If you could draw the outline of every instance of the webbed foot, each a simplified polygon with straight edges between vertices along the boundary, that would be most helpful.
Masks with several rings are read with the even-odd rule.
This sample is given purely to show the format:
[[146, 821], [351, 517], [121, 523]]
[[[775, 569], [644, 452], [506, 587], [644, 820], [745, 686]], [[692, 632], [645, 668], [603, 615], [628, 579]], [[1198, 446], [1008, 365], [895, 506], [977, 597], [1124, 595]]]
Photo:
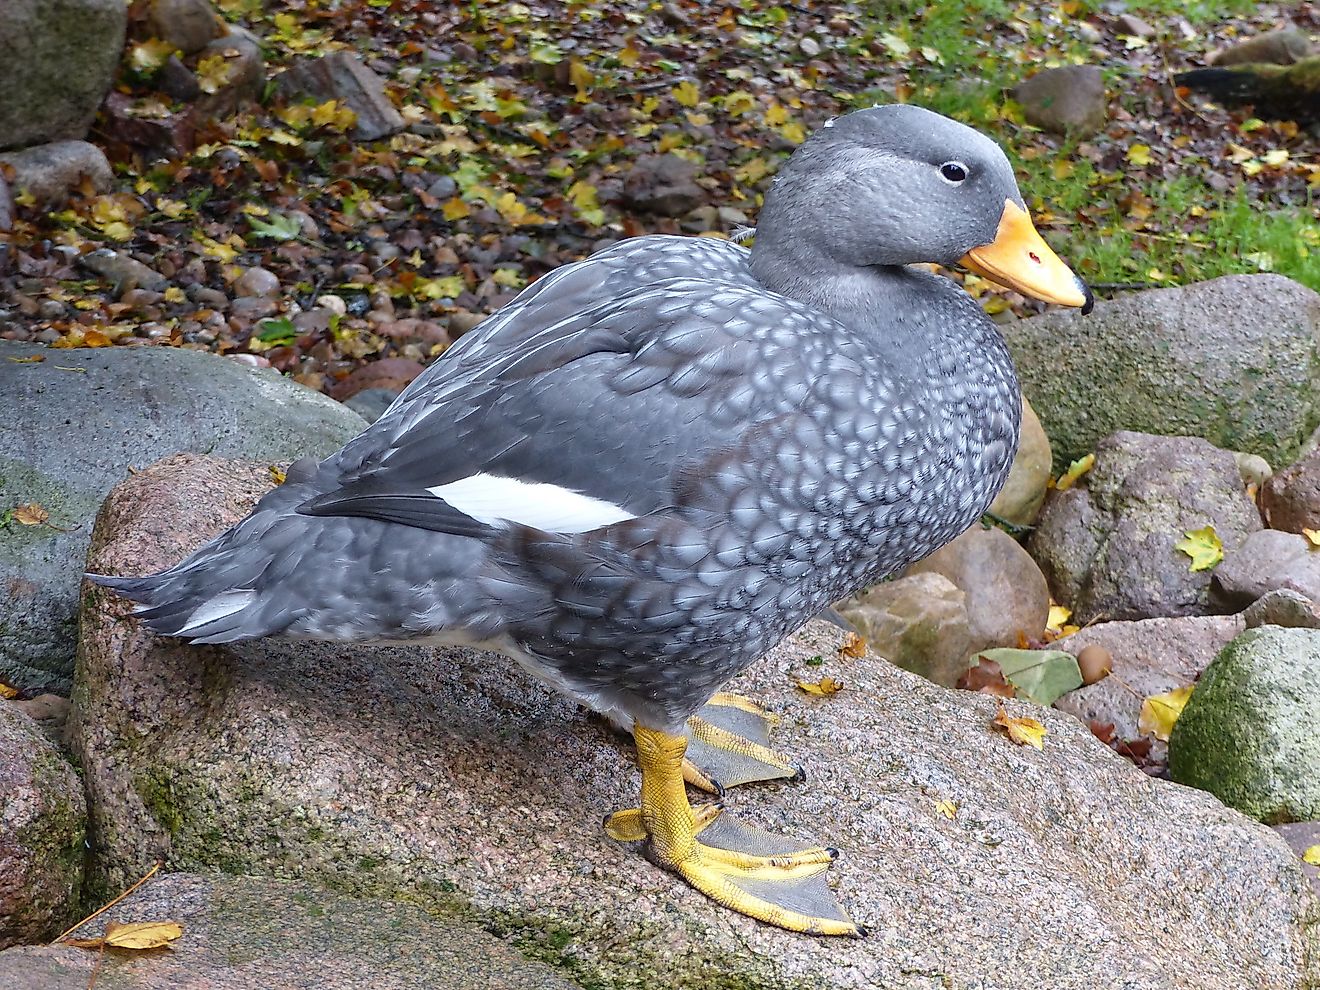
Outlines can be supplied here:
[[800, 768], [769, 747], [771, 733], [780, 718], [751, 700], [730, 693], [718, 693], [687, 723], [688, 750], [683, 766], [684, 779], [695, 788], [719, 795], [726, 788], [753, 782], [780, 779], [801, 779], [804, 775]]
[[726, 907], [778, 927], [805, 933], [856, 936], [863, 932], [850, 920], [826, 882], [826, 871], [838, 852], [822, 847], [807, 847], [733, 820], [718, 802], [694, 807], [688, 801], [682, 772], [688, 739], [637, 725], [633, 729], [642, 771], [641, 807], [618, 812], [605, 819], [606, 834], [623, 841], [647, 840], [647, 858], [681, 876], [692, 886]]

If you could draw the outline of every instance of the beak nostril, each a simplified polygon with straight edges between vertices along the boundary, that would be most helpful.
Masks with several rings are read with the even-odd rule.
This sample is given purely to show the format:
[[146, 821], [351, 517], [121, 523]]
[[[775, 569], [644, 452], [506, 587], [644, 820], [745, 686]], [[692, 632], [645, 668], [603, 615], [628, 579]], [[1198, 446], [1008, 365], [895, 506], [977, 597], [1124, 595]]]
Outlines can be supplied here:
[[1034, 252], [1029, 252], [1029, 256], [1032, 261], [1037, 264], [1041, 263], [1040, 257]]

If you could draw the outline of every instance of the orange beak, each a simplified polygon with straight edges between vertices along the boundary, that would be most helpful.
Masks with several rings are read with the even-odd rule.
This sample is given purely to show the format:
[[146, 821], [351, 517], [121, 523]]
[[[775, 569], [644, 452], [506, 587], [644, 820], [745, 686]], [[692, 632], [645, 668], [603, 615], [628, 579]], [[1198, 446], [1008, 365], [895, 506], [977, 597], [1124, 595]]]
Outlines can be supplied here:
[[1094, 302], [1090, 290], [1058, 257], [1037, 232], [1027, 212], [1010, 200], [1006, 200], [994, 242], [973, 249], [960, 260], [961, 264], [974, 273], [1046, 302], [1081, 308], [1084, 314], [1091, 311]]

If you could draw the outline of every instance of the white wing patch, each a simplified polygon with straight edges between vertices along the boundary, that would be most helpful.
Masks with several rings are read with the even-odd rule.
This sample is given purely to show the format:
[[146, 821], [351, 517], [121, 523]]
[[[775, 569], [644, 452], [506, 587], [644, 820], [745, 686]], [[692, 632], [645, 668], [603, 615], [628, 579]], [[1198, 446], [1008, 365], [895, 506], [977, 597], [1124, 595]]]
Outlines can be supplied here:
[[239, 611], [251, 604], [257, 597], [256, 591], [251, 589], [235, 589], [223, 593], [203, 603], [190, 615], [185, 625], [179, 629], [176, 635], [190, 635], [203, 626]]
[[427, 490], [460, 511], [488, 525], [516, 523], [555, 533], [577, 533], [586, 532], [636, 517], [631, 513], [613, 503], [553, 484], [521, 481], [514, 478], [481, 473]]

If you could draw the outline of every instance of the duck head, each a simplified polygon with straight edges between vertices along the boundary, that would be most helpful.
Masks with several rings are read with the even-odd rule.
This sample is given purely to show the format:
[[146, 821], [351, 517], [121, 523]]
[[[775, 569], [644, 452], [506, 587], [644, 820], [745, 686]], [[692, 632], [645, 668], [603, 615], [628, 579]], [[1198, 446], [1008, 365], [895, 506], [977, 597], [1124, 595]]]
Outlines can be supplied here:
[[1091, 310], [1092, 296], [1085, 284], [1059, 259], [1034, 228], [1006, 156], [995, 142], [969, 127], [928, 110], [908, 105], [889, 105], [853, 112], [829, 122], [795, 151], [766, 197], [758, 222], [752, 270], [767, 263], [756, 255], [820, 259], [845, 267], [897, 266], [917, 263], [960, 264], [972, 271], [1042, 301]]

